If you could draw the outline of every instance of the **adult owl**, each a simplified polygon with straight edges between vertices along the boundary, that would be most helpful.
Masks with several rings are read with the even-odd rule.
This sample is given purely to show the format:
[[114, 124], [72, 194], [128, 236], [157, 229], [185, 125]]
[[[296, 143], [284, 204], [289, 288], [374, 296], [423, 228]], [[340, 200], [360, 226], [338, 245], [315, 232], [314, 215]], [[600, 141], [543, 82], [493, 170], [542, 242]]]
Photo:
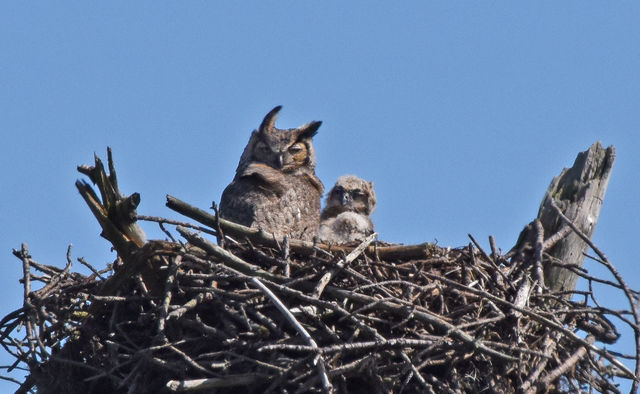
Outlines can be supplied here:
[[296, 239], [311, 240], [317, 235], [320, 213], [320, 202], [324, 187], [315, 173], [315, 155], [312, 139], [321, 125], [321, 121], [313, 121], [298, 128], [288, 129], [279, 129], [275, 127], [276, 117], [282, 106], [277, 106], [268, 113], [257, 130], [253, 131], [241, 157], [233, 180], [223, 192], [220, 204], [220, 217], [247, 226], [261, 229], [281, 237], [288, 235]]
[[352, 175], [345, 175], [338, 178], [336, 183], [327, 196], [325, 207], [322, 213], [320, 226], [318, 235], [321, 241], [334, 244], [343, 244], [362, 240], [374, 232], [374, 226], [370, 216], [376, 205], [376, 198], [372, 183]]

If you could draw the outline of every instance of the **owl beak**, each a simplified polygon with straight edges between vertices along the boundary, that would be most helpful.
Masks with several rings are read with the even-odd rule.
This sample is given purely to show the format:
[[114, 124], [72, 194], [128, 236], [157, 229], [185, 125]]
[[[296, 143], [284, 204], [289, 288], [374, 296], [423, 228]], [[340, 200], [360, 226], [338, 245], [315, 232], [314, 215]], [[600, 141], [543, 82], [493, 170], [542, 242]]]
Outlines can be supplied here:
[[281, 169], [283, 166], [283, 156], [284, 155], [281, 154], [277, 155], [277, 164], [279, 169]]
[[347, 205], [351, 200], [349, 193], [345, 193], [343, 194], [342, 195], [342, 200], [341, 198], [342, 204], [343, 205]]

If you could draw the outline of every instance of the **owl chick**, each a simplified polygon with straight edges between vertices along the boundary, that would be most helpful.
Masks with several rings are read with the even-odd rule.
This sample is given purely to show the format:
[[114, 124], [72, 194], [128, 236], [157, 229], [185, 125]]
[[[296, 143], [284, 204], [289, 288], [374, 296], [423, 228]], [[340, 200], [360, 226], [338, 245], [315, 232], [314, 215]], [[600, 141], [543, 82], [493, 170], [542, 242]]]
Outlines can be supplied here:
[[342, 244], [362, 240], [374, 232], [374, 226], [369, 216], [374, 211], [376, 204], [376, 198], [372, 183], [352, 175], [345, 175], [338, 178], [336, 183], [327, 196], [325, 207], [322, 213], [320, 226], [318, 235], [321, 241], [334, 244]]
[[314, 121], [295, 129], [279, 129], [275, 127], [276, 117], [282, 106], [277, 106], [266, 115], [259, 128], [252, 133], [240, 159], [234, 179], [223, 192], [220, 204], [220, 213], [221, 217], [246, 226], [262, 229], [279, 237], [286, 235], [299, 239], [310, 240], [317, 235], [320, 212], [320, 202], [324, 187], [315, 173], [315, 155], [312, 140], [322, 122]]

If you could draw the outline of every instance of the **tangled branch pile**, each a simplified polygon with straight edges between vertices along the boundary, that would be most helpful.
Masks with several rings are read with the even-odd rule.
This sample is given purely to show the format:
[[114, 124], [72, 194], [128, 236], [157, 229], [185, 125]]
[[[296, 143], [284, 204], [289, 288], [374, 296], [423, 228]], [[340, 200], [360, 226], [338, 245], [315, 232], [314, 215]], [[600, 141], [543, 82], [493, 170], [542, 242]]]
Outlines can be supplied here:
[[[27, 328], [27, 337], [3, 343], [13, 350], [17, 360], [28, 362], [33, 382], [54, 392], [155, 392], [219, 387], [219, 392], [232, 392], [240, 387], [246, 392], [303, 392], [329, 390], [332, 386], [340, 392], [468, 392], [548, 389], [552, 385], [569, 392], [588, 385], [600, 391], [617, 391], [611, 382], [612, 375], [630, 376], [616, 355], [594, 345], [594, 340], [609, 343], [618, 339], [615, 327], [608, 322], [605, 310], [590, 307], [542, 290], [536, 280], [536, 262], [529, 258], [514, 264], [497, 254], [489, 255], [474, 247], [451, 250], [430, 245], [424, 247], [424, 259], [387, 261], [363, 253], [366, 244], [348, 254], [327, 252], [317, 248], [309, 257], [289, 253], [286, 243], [277, 249], [227, 241], [225, 249], [184, 228], [178, 228], [184, 237], [200, 248], [173, 242], [149, 242], [136, 253], [136, 259], [152, 266], [162, 278], [163, 286], [149, 290], [140, 275], [121, 282], [115, 296], [101, 296], [106, 269], [86, 277], [70, 271], [71, 259], [64, 270], [37, 264], [24, 248], [16, 253], [26, 266], [24, 284], [37, 280], [45, 284], [40, 290], [28, 293], [24, 308], [2, 320], [4, 339], [20, 324]], [[573, 332], [576, 327], [589, 332], [586, 338]], [[115, 277], [125, 268], [115, 265]]]
[[[634, 374], [620, 361], [627, 358], [638, 362], [638, 353], [623, 356], [604, 347], [619, 338], [613, 319], [629, 326], [638, 337], [638, 326], [631, 319], [632, 311], [615, 311], [592, 305], [597, 299], [593, 291], [577, 292], [583, 298], [571, 302], [565, 293], [552, 291], [543, 285], [542, 263], [546, 252], [570, 229], [503, 255], [492, 243], [491, 253], [485, 252], [473, 238], [468, 247], [453, 249], [427, 244], [404, 246], [381, 244], [370, 237], [360, 245], [333, 247], [286, 239], [279, 242], [260, 231], [237, 226], [170, 197], [167, 205], [207, 226], [138, 215], [137, 219], [158, 221], [169, 240], [144, 242], [127, 254], [120, 250], [127, 242], [112, 242], [120, 254], [114, 265], [99, 270], [80, 260], [94, 272], [88, 276], [72, 272], [71, 250], [65, 269], [36, 263], [25, 246], [13, 253], [23, 262], [24, 306], [0, 321], [2, 344], [30, 374], [19, 391], [82, 393], [145, 393], [189, 391], [268, 393], [323, 392], [359, 393], [470, 392], [617, 391], [613, 377], [634, 381]], [[639, 293], [629, 291], [624, 282], [603, 281], [574, 266], [573, 270], [591, 283], [600, 282], [623, 294], [634, 305]], [[36, 281], [43, 285], [37, 291], [31, 288]], [[214, 234], [216, 243], [201, 234]], [[167, 225], [176, 225], [175, 231], [166, 230]]]

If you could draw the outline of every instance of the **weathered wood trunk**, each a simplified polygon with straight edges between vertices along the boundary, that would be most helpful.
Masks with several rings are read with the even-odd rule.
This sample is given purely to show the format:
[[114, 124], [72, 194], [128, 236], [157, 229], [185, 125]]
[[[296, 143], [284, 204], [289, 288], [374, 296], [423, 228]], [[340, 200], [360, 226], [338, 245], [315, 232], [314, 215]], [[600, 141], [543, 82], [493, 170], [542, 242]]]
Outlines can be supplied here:
[[[545, 239], [559, 231], [562, 227], [566, 226], [565, 219], [559, 214], [558, 209], [583, 233], [590, 239], [593, 235], [599, 216], [615, 157], [615, 148], [611, 146], [605, 149], [600, 142], [596, 142], [586, 151], [579, 153], [572, 167], [563, 169], [560, 175], [554, 178], [546, 192], [538, 213], [538, 218], [542, 225]], [[576, 233], [572, 231], [552, 247], [548, 253], [555, 261], [567, 265], [582, 266], [587, 245]], [[575, 290], [578, 278], [576, 274], [562, 267], [550, 264], [550, 259], [545, 259], [543, 264], [545, 285], [551, 290], [560, 291], [570, 291]]]

